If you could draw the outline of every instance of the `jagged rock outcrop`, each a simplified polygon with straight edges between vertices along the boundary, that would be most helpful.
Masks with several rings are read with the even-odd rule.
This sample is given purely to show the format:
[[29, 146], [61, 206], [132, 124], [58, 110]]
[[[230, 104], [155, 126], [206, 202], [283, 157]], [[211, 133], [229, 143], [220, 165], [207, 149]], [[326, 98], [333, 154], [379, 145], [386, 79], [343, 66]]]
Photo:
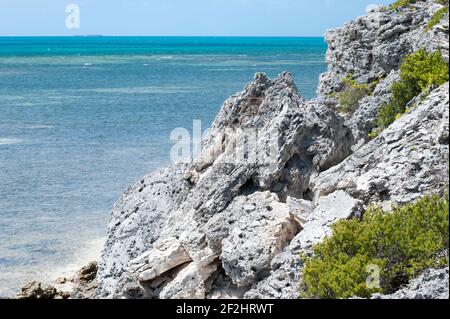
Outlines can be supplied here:
[[97, 262], [92, 262], [83, 267], [72, 276], [67, 278], [65, 277], [58, 277], [55, 282], [51, 284], [46, 284], [34, 281], [29, 283], [22, 287], [20, 293], [13, 297], [15, 299], [89, 299], [93, 297], [97, 287], [97, 281], [96, 277], [97, 271]]
[[[329, 70], [321, 79], [318, 99], [303, 101], [289, 73], [284, 73], [272, 80], [260, 73], [243, 91], [228, 98], [206, 136], [201, 154], [190, 164], [175, 164], [149, 175], [127, 191], [115, 205], [97, 275], [98, 285], [96, 297], [111, 298], [298, 298], [301, 279], [302, 261], [299, 254], [311, 254], [313, 246], [331, 234], [331, 225], [339, 220], [362, 215], [369, 204], [378, 203], [389, 209], [391, 205], [408, 203], [425, 194], [442, 190], [447, 180], [449, 152], [449, 106], [448, 83], [430, 90], [429, 95], [416, 98], [411, 109], [375, 139], [370, 141], [367, 137], [380, 106], [389, 100], [391, 84], [399, 78], [399, 63], [405, 55], [425, 46], [429, 50], [448, 48], [448, 25], [448, 16], [430, 31], [425, 30], [426, 23], [440, 6], [427, 0], [414, 5], [414, 9], [400, 9], [396, 12], [379, 9], [326, 35], [330, 46], [327, 56]], [[358, 82], [368, 83], [378, 78], [374, 92], [360, 101], [359, 106], [351, 116], [344, 119], [327, 107], [332, 99], [327, 94], [339, 92], [342, 78], [351, 73]]]
[[314, 177], [311, 182], [312, 188], [316, 197], [325, 196], [341, 189], [354, 197], [362, 200], [367, 203], [372, 202], [382, 202], [388, 207], [392, 204], [402, 204], [410, 202], [427, 193], [444, 188], [448, 178], [449, 141], [448, 137], [449, 89], [448, 82], [433, 91], [411, 111], [395, 122], [377, 138], [364, 146], [340, 164]]
[[449, 268], [439, 269], [441, 270], [432, 269], [425, 271], [421, 276], [416, 279], [412, 280], [408, 286], [390, 295], [383, 295], [377, 294], [372, 297], [372, 299], [445, 299], [449, 300]]
[[341, 191], [337, 191], [330, 195], [319, 198], [315, 204], [311, 202], [298, 202], [293, 208], [293, 212], [301, 212], [304, 219], [302, 231], [295, 237], [285, 249], [272, 260], [271, 271], [269, 275], [257, 284], [249, 291], [245, 294], [245, 298], [254, 299], [280, 298], [285, 299], [294, 299], [299, 298], [300, 290], [302, 262], [300, 258], [301, 254], [306, 255], [310, 254], [312, 249], [313, 245], [321, 241], [327, 236], [331, 235], [331, 225], [338, 220], [344, 219], [361, 214], [362, 210], [362, 202]]
[[391, 95], [391, 88], [393, 83], [399, 80], [400, 76], [399, 70], [392, 70], [375, 88], [372, 94], [363, 98], [359, 103], [358, 107], [352, 115], [346, 120], [345, 125], [351, 129], [355, 140], [355, 145], [353, 149], [356, 150], [369, 141], [369, 134], [375, 127], [375, 120], [382, 105], [389, 102]]
[[351, 128], [355, 139], [355, 150], [368, 141], [368, 134], [372, 131], [378, 111], [383, 104], [389, 101], [392, 83], [399, 79], [399, 67], [404, 57], [422, 48], [426, 49], [431, 52], [440, 50], [447, 61], [449, 48], [448, 39], [449, 35], [448, 20], [448, 14], [435, 26], [431, 30], [427, 30], [427, 24], [435, 12], [443, 6], [431, 0], [419, 1], [409, 6], [395, 10], [381, 7], [339, 28], [331, 30], [326, 33], [326, 40], [329, 46], [327, 54], [328, 71], [321, 76], [317, 92], [320, 99], [327, 105], [334, 105], [338, 104], [336, 97], [343, 87], [343, 79], [350, 75], [357, 83], [376, 84], [373, 94], [361, 100], [355, 113], [347, 119], [346, 125]]
[[71, 294], [59, 291], [54, 287], [50, 285], [44, 285], [40, 283], [33, 281], [22, 288], [20, 293], [15, 296], [14, 299], [69, 299]]
[[262, 299], [269, 298], [298, 298], [300, 289], [302, 263], [298, 256], [310, 253], [312, 246], [330, 235], [330, 226], [335, 221], [359, 215], [364, 212], [368, 204], [379, 203], [389, 211], [393, 205], [408, 203], [426, 194], [442, 191], [448, 181], [449, 139], [448, 135], [449, 107], [448, 82], [434, 91], [414, 109], [397, 121], [376, 139], [370, 142], [338, 165], [313, 177], [310, 184], [314, 195], [314, 200], [304, 214], [309, 220], [303, 224], [303, 230], [295, 237], [284, 251], [273, 259], [271, 274], [246, 293], [245, 297]]
[[346, 24], [342, 27], [328, 31], [325, 36], [329, 47], [326, 58], [328, 66], [328, 71], [322, 75], [317, 92], [319, 96], [325, 96], [330, 93], [339, 92], [342, 86], [342, 81], [348, 74], [352, 74], [359, 83], [369, 83], [387, 76], [392, 70], [397, 69], [405, 56], [425, 47], [428, 51], [443, 50], [448, 52], [448, 41], [443, 40], [448, 34], [448, 18], [446, 23], [445, 19], [429, 33], [426, 29], [427, 23], [433, 15], [442, 5], [436, 3], [432, 0], [426, 1], [419, 1], [414, 4], [395, 10], [391, 10], [385, 7], [381, 7], [370, 12], [368, 14]]
[[111, 219], [108, 228], [108, 236], [98, 268], [99, 288], [99, 297], [114, 297], [118, 292], [118, 286], [126, 284], [126, 279], [123, 275], [128, 266], [129, 261], [137, 257], [151, 248], [153, 243], [159, 238], [159, 234], [165, 223], [169, 217], [168, 213], [185, 198], [187, 191], [187, 183], [182, 178], [187, 166], [181, 163], [160, 170], [145, 177], [125, 193], [114, 206]]
[[[71, 298], [76, 299], [89, 299], [93, 297], [95, 293], [98, 286], [97, 275], [98, 267], [96, 262], [90, 262], [89, 264], [81, 268], [71, 280], [73, 283], [73, 290], [71, 294]], [[63, 278], [64, 281], [67, 279]], [[63, 284], [65, 282], [60, 282]]]
[[[226, 101], [212, 127], [203, 152], [183, 174], [181, 168], [174, 174], [171, 167], [147, 178], [128, 192], [116, 205], [109, 229], [110, 236], [100, 264], [100, 283], [99, 296], [134, 296], [168, 298], [205, 298], [211, 291], [210, 286], [215, 285], [214, 278], [222, 270], [235, 287], [252, 286], [270, 270], [270, 263], [274, 256], [282, 250], [299, 231], [301, 222], [285, 203], [288, 197], [302, 198], [309, 185], [310, 176], [335, 165], [349, 155], [352, 138], [349, 130], [332, 111], [320, 106], [304, 102], [300, 97], [291, 76], [285, 73], [273, 81], [261, 73], [240, 93]], [[143, 184], [148, 185], [143, 192], [137, 192]], [[163, 186], [155, 183], [165, 176]], [[173, 193], [182, 194], [178, 197], [169, 196]]]

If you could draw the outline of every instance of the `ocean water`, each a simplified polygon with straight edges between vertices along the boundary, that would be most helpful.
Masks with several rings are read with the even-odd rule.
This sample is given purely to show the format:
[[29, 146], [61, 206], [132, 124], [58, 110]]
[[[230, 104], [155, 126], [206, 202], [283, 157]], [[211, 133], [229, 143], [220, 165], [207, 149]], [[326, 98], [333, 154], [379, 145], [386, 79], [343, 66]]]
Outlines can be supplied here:
[[31, 280], [49, 281], [97, 257], [105, 235], [111, 207], [125, 189], [144, 175], [168, 163], [171, 145], [170, 132], [177, 127], [192, 129], [192, 120], [201, 120], [203, 129], [207, 128], [217, 114], [223, 101], [253, 79], [254, 72], [265, 72], [272, 77], [287, 69], [292, 73], [302, 95], [306, 98], [314, 97], [319, 75], [326, 70], [325, 59], [326, 45], [323, 38], [169, 38], [123, 37], [19, 38], [0, 38], [0, 296], [11, 296], [22, 285]]

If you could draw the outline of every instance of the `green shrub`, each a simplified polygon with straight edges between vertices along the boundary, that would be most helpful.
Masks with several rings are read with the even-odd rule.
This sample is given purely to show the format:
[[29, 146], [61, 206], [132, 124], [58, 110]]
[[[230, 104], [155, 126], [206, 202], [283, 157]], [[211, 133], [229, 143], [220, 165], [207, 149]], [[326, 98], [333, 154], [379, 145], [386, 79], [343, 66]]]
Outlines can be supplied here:
[[[390, 5], [389, 4], [389, 9], [394, 10], [401, 8], [404, 8], [421, 1], [423, 2], [426, 0], [398, 0], [396, 1]], [[437, 0], [433, 1], [435, 2], [442, 5], [447, 6], [449, 5], [449, 0]]]
[[388, 7], [392, 10], [395, 10], [399, 8], [403, 8], [408, 6], [417, 2], [419, 0], [397, 0]]
[[366, 96], [372, 94], [372, 89], [366, 84], [357, 83], [356, 81], [352, 79], [352, 75], [348, 75], [342, 82], [343, 86], [343, 90], [338, 94], [339, 102], [339, 111], [346, 113], [350, 113], [354, 111], [357, 107], [359, 105], [359, 101]]
[[434, 26], [438, 24], [445, 15], [449, 13], [449, 10], [448, 3], [446, 4], [448, 5], [440, 9], [435, 12], [430, 20], [427, 25], [426, 28], [427, 31], [431, 30]]
[[[426, 197], [412, 204], [395, 208], [392, 213], [386, 213], [379, 208], [370, 208], [361, 220], [354, 219], [339, 222], [333, 226], [333, 235], [314, 247], [312, 258], [306, 258], [302, 276], [303, 280], [301, 296], [305, 298], [324, 298], [331, 299], [348, 298], [354, 296], [368, 298], [374, 293], [391, 293], [429, 267], [442, 267], [448, 264], [449, 230], [449, 212], [448, 195]], [[380, 270], [380, 286], [371, 288], [366, 283], [368, 276], [367, 265], [376, 265]]]
[[382, 105], [378, 113], [375, 123], [376, 127], [369, 136], [374, 137], [391, 124], [402, 114], [406, 111], [407, 104], [415, 97], [421, 93], [426, 91], [431, 85], [439, 86], [449, 80], [449, 75], [448, 64], [444, 61], [440, 52], [430, 53], [422, 49], [405, 58], [400, 68], [400, 81], [393, 83], [392, 88], [392, 96], [388, 104]]
[[449, 0], [434, 0], [436, 1], [433, 1], [437, 3], [448, 7], [449, 5]]

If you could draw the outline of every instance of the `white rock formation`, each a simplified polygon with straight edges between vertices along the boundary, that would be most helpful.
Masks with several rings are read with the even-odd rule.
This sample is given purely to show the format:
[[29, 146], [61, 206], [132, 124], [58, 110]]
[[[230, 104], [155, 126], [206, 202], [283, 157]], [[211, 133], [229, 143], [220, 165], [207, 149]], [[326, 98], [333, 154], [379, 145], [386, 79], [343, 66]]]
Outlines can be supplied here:
[[[147, 176], [124, 194], [114, 207], [111, 221], [108, 227], [108, 239], [99, 264], [97, 298], [298, 298], [302, 265], [300, 254], [310, 254], [313, 246], [331, 234], [331, 226], [335, 221], [362, 215], [369, 203], [377, 202], [388, 208], [393, 204], [405, 204], [428, 193], [442, 190], [447, 180], [449, 149], [448, 119], [449, 105], [448, 83], [433, 89], [427, 97], [416, 100], [413, 108], [372, 141], [366, 139], [380, 106], [390, 98], [390, 85], [398, 78], [400, 61], [405, 55], [423, 47], [430, 49], [441, 48], [448, 57], [448, 16], [430, 31], [425, 32], [425, 25], [439, 6], [429, 0], [415, 4], [415, 9], [401, 9], [397, 12], [378, 9], [361, 18], [327, 34], [329, 71], [320, 80], [318, 100], [304, 101], [300, 96], [291, 76], [285, 72], [273, 81], [261, 73], [242, 91], [226, 101], [208, 133], [202, 154], [190, 165], [176, 164]], [[362, 100], [352, 117], [343, 119], [328, 107], [328, 94], [339, 90], [341, 79], [351, 72], [358, 81], [366, 83], [381, 78], [372, 95]]]
[[327, 54], [328, 71], [322, 75], [318, 90], [318, 96], [325, 96], [329, 93], [338, 92], [343, 84], [341, 80], [351, 73], [359, 83], [369, 83], [374, 80], [380, 79], [399, 67], [403, 58], [407, 55], [420, 49], [425, 48], [430, 51], [441, 50], [448, 52], [448, 41], [443, 40], [448, 34], [448, 17], [430, 32], [425, 31], [427, 23], [433, 15], [442, 5], [436, 3], [432, 0], [425, 1], [418, 1], [414, 4], [397, 10], [390, 10], [384, 7], [380, 7], [357, 19], [346, 24], [342, 27], [328, 31], [325, 36], [329, 46]]
[[339, 190], [343, 190], [355, 198], [361, 199], [367, 203], [375, 201], [382, 202], [387, 205], [392, 204], [402, 204], [410, 202], [426, 193], [443, 188], [447, 182], [448, 160], [449, 156], [448, 133], [449, 91], [448, 82], [432, 92], [425, 100], [421, 102], [411, 111], [395, 122], [378, 137], [363, 147], [340, 164], [314, 177], [311, 183], [315, 197], [324, 196]]

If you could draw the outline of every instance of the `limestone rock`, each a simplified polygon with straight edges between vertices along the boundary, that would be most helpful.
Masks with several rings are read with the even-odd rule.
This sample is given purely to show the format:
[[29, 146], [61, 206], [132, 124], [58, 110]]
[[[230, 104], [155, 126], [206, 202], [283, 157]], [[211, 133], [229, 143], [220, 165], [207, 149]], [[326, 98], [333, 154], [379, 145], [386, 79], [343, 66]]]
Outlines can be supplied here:
[[55, 287], [48, 285], [43, 287], [42, 284], [34, 281], [28, 284], [21, 289], [21, 292], [14, 297], [16, 299], [67, 299], [71, 296], [69, 294], [59, 291]]
[[[178, 266], [191, 261], [190, 257], [179, 241], [175, 238], [167, 238], [158, 243], [158, 245], [154, 246], [151, 254], [145, 255], [148, 261], [144, 261], [145, 269], [141, 269], [141, 272], [139, 278], [140, 281], [149, 281]], [[137, 262], [132, 260], [130, 263], [131, 267]]]
[[366, 15], [346, 24], [342, 27], [328, 31], [325, 36], [329, 46], [327, 54], [328, 71], [322, 75], [318, 90], [318, 96], [326, 96], [341, 89], [342, 79], [351, 73], [359, 83], [368, 83], [388, 75], [392, 70], [397, 69], [405, 56], [422, 48], [432, 51], [440, 49], [448, 52], [448, 41], [443, 40], [447, 34], [448, 40], [448, 24], [446, 29], [444, 20], [439, 27], [427, 33], [426, 28], [427, 23], [435, 12], [442, 6], [431, 0], [426, 1], [419, 1], [412, 5], [398, 10], [391, 10], [381, 7], [372, 11]]
[[[108, 227], [108, 239], [100, 262], [97, 276], [99, 286], [95, 297], [134, 298], [298, 298], [302, 262], [300, 254], [311, 254], [313, 246], [331, 234], [331, 225], [339, 220], [362, 215], [369, 203], [378, 202], [385, 206], [408, 203], [428, 193], [442, 190], [447, 180], [449, 145], [449, 106], [448, 83], [411, 102], [414, 107], [372, 141], [367, 141], [367, 134], [371, 129], [380, 106], [390, 98], [392, 83], [398, 79], [400, 62], [405, 55], [423, 47], [430, 50], [441, 49], [448, 56], [448, 16], [429, 32], [425, 30], [426, 24], [440, 5], [427, 0], [396, 12], [379, 9], [327, 34], [329, 70], [321, 79], [317, 99], [306, 101], [302, 99], [290, 74], [285, 72], [273, 80], [261, 73], [256, 74], [254, 81], [225, 102], [207, 134], [201, 154], [190, 164], [175, 164], [150, 175], [128, 190], [114, 206], [112, 219]], [[358, 109], [349, 118], [343, 119], [328, 107], [332, 102], [328, 94], [339, 92], [342, 78], [352, 73], [358, 82], [367, 83], [378, 80], [373, 94], [360, 101]]]
[[121, 294], [123, 286], [127, 283], [126, 270], [129, 262], [148, 250], [159, 237], [160, 231], [169, 217], [170, 211], [182, 201], [187, 191], [187, 184], [182, 178], [187, 165], [180, 163], [160, 170], [144, 178], [125, 193], [114, 206], [111, 219], [108, 228], [108, 238], [102, 253], [98, 271], [99, 286], [98, 297], [113, 297]]
[[245, 297], [251, 299], [286, 298], [295, 299], [299, 297], [300, 285], [301, 280], [300, 275], [302, 267], [302, 263], [300, 259], [300, 254], [306, 254], [310, 253], [313, 246], [321, 241], [327, 236], [331, 236], [331, 230], [330, 226], [338, 220], [345, 219], [357, 215], [361, 212], [361, 202], [353, 198], [341, 190], [319, 199], [315, 207], [311, 209], [308, 214], [310, 217], [303, 226], [303, 230], [291, 241], [289, 246], [272, 260], [271, 269], [269, 276], [262, 280], [246, 293]]
[[[301, 219], [290, 212], [286, 199], [302, 199], [309, 183], [310, 176], [335, 165], [350, 154], [353, 139], [349, 129], [344, 126], [341, 119], [332, 111], [313, 103], [305, 103], [299, 95], [292, 78], [288, 72], [271, 81], [263, 74], [257, 74], [254, 81], [241, 92], [226, 101], [208, 133], [203, 153], [185, 170], [169, 168], [146, 178], [145, 183], [166, 176], [161, 194], [155, 194], [154, 185], [144, 199], [137, 193], [138, 185], [131, 190], [116, 204], [114, 217], [109, 229], [110, 237], [100, 268], [102, 296], [128, 297], [133, 296], [164, 298], [197, 298], [208, 294], [218, 272], [224, 270], [234, 286], [239, 287], [253, 284], [269, 272], [271, 260], [281, 251], [300, 230]], [[119, 238], [128, 245], [126, 258], [120, 257], [118, 266], [113, 252], [123, 251], [123, 247], [113, 248]], [[176, 189], [181, 189], [181, 197], [165, 197]], [[187, 277], [196, 279], [196, 289], [186, 283]], [[134, 206], [140, 207], [137, 216], [133, 215]], [[118, 217], [118, 211], [126, 212], [123, 218]], [[125, 235], [122, 240], [122, 225], [125, 225]], [[162, 207], [154, 205], [161, 202], [168, 204]], [[139, 245], [129, 243], [139, 240]], [[179, 176], [185, 180], [180, 183]]]
[[377, 294], [371, 297], [374, 299], [444, 299], [449, 300], [449, 268], [439, 269], [441, 270], [431, 269], [426, 271], [419, 277], [411, 281], [407, 286], [396, 292], [390, 295], [383, 295]]
[[[289, 207], [285, 203], [280, 203], [276, 195], [267, 192], [265, 193], [256, 193], [246, 198], [238, 198], [221, 215], [228, 216], [239, 215], [234, 217], [238, 222], [234, 224], [227, 237], [222, 240], [222, 252], [220, 256], [222, 266], [227, 274], [238, 287], [247, 286], [257, 281], [264, 273], [270, 271], [270, 263], [274, 256], [278, 254], [295, 236], [300, 229], [300, 225], [293, 214], [289, 211]], [[245, 208], [249, 204], [253, 209], [249, 211]], [[241, 202], [241, 200], [246, 201], [246, 204]]]
[[361, 146], [365, 144], [369, 141], [369, 134], [375, 127], [375, 123], [379, 110], [383, 104], [385, 104], [389, 102], [391, 95], [391, 87], [394, 82], [399, 80], [400, 76], [399, 70], [392, 70], [387, 76], [387, 77], [381, 80], [371, 95], [364, 98], [359, 102], [359, 106], [351, 117], [347, 119], [345, 123], [352, 131], [355, 141], [356, 146], [352, 149], [356, 150]]
[[448, 133], [448, 117], [449, 107], [448, 82], [433, 91], [411, 111], [395, 122], [377, 138], [367, 144], [340, 164], [312, 178], [311, 185], [316, 198], [330, 194], [338, 190], [343, 190], [355, 198], [362, 199], [365, 203], [374, 202], [379, 202], [386, 205], [408, 203], [427, 193], [442, 190], [447, 181], [448, 162], [449, 156]]
[[92, 262], [87, 265], [83, 267], [77, 272], [72, 280], [74, 285], [73, 290], [71, 294], [71, 298], [76, 299], [89, 299], [93, 297], [98, 287], [97, 274], [98, 267], [97, 266], [97, 262]]
[[207, 266], [209, 267], [200, 267], [195, 263], [191, 263], [179, 273], [173, 281], [169, 282], [167, 286], [165, 286], [159, 296], [162, 299], [205, 299], [207, 291], [206, 284], [208, 277], [218, 268], [213, 264]]
[[319, 100], [324, 104], [334, 106], [338, 105], [337, 95], [343, 88], [342, 80], [349, 75], [359, 83], [371, 85], [375, 84], [374, 93], [360, 100], [354, 114], [347, 115], [346, 125], [351, 128], [355, 139], [354, 151], [368, 142], [368, 135], [375, 126], [375, 120], [382, 105], [389, 101], [391, 94], [391, 87], [393, 82], [399, 79], [399, 68], [401, 63], [406, 56], [422, 48], [431, 51], [440, 50], [444, 58], [448, 61], [449, 40], [448, 14], [431, 30], [426, 29], [428, 22], [436, 11], [443, 7], [432, 0], [426, 0], [417, 2], [410, 6], [396, 10], [392, 10], [382, 7], [374, 10], [367, 15], [359, 18], [341, 27], [327, 32], [326, 39], [329, 45], [327, 53], [328, 71], [322, 75], [318, 89]]
[[[290, 74], [285, 73], [273, 81], [268, 80], [265, 75], [257, 74], [254, 82], [248, 85], [244, 91], [226, 101], [212, 126], [212, 131], [206, 141], [211, 140], [220, 133], [227, 135], [223, 147], [223, 152], [209, 168], [199, 172], [195, 161], [186, 174], [186, 178], [194, 183], [191, 192], [182, 206], [182, 210], [196, 209], [196, 219], [201, 223], [205, 222], [210, 216], [224, 209], [235, 196], [258, 191], [271, 191], [278, 194], [283, 201], [288, 196], [302, 194], [312, 172], [329, 168], [350, 154], [352, 139], [350, 131], [342, 125], [342, 121], [331, 111], [318, 105], [304, 103], [300, 97]], [[252, 130], [256, 137], [248, 135], [245, 130]], [[251, 117], [244, 116], [249, 112], [257, 112]], [[243, 130], [233, 130], [236, 124]], [[256, 109], [255, 100], [259, 103]], [[236, 113], [236, 108], [242, 113]], [[248, 144], [241, 142], [248, 140]], [[204, 158], [202, 153], [200, 161]]]

